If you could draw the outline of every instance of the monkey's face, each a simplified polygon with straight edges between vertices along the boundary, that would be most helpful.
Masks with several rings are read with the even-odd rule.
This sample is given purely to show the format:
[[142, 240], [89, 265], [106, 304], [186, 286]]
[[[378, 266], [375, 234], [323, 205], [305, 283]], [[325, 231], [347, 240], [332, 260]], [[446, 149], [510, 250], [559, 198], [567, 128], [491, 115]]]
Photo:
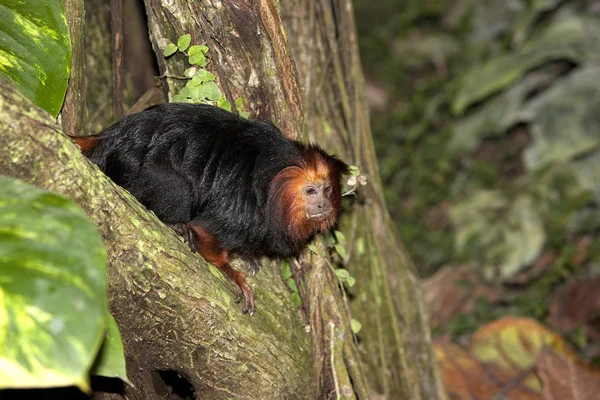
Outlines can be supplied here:
[[323, 219], [329, 216], [333, 209], [331, 200], [332, 188], [330, 181], [318, 181], [316, 182], [309, 182], [305, 184], [302, 190], [302, 196], [305, 207], [306, 217], [308, 219]]

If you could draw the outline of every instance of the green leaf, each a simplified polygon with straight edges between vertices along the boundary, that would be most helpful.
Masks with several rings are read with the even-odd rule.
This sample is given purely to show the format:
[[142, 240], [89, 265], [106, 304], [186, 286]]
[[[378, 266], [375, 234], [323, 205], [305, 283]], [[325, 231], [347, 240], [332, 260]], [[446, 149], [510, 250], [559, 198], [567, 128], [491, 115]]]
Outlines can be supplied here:
[[205, 98], [212, 101], [217, 101], [221, 96], [221, 92], [218, 86], [215, 82], [209, 82], [202, 84], [200, 87], [200, 95], [197, 97], [204, 98]]
[[71, 47], [69, 33], [61, 0], [29, 0], [25, 1], [5, 0], [0, 3], [0, 73], [4, 74], [27, 98], [56, 117], [61, 109], [66, 91], [69, 77], [71, 57]]
[[0, 177], [0, 280], [0, 389], [63, 386], [77, 386], [83, 390], [89, 390], [89, 370], [102, 343], [106, 326], [107, 307], [105, 270], [106, 256], [102, 240], [97, 231], [85, 215], [71, 200], [6, 177]]
[[236, 109], [239, 115], [243, 118], [248, 119], [248, 118], [250, 114], [249, 112], [243, 110], [243, 99], [240, 97], [236, 99], [235, 102]]
[[351, 328], [353, 333], [358, 334], [362, 328], [362, 324], [357, 320], [353, 318], [351, 320]]
[[108, 327], [104, 341], [92, 368], [91, 373], [93, 375], [103, 376], [113, 378], [119, 378], [127, 383], [128, 381], [126, 370], [123, 345], [118, 327], [113, 317], [107, 310], [106, 315]]
[[180, 52], [184, 52], [188, 47], [191, 41], [191, 36], [190, 34], [186, 34], [179, 37], [177, 44], [177, 46]]
[[172, 102], [185, 102], [186, 98], [186, 97], [180, 94], [173, 95]]
[[348, 171], [351, 176], [359, 176], [360, 174], [360, 170], [357, 166], [351, 165], [350, 167], [349, 165]]
[[366, 251], [365, 246], [365, 242], [363, 238], [361, 237], [359, 237], [356, 241], [356, 246], [357, 252], [359, 255], [363, 255], [365, 252]]
[[328, 232], [323, 236], [325, 244], [329, 247], [334, 247], [335, 243], [336, 245], [336, 240], [334, 236], [331, 232]]
[[335, 270], [335, 273], [338, 277], [339, 278], [344, 281], [347, 280], [350, 275], [348, 271], [345, 269], [341, 268]]
[[355, 285], [356, 281], [356, 279], [352, 276], [348, 276], [348, 277], [346, 281], [349, 287], [353, 287]]
[[311, 244], [306, 247], [313, 253], [317, 255], [319, 254], [316, 245], [312, 244]]
[[511, 279], [534, 261], [542, 251], [546, 237], [543, 218], [540, 212], [540, 201], [535, 197], [525, 193], [515, 196], [510, 193], [505, 193], [499, 190], [480, 190], [456, 203], [451, 210], [450, 215], [456, 230], [455, 245], [457, 253], [467, 257], [477, 263], [479, 270], [485, 278], [496, 282]]
[[211, 82], [209, 81], [214, 81], [216, 78], [213, 74], [204, 69], [199, 69], [196, 73], [194, 77], [194, 79], [198, 79], [200, 83]]
[[342, 259], [346, 259], [347, 255], [346, 248], [342, 245], [340, 244], [336, 244], [334, 248], [338, 254]]
[[452, 102], [451, 107], [454, 114], [458, 115], [463, 114], [468, 107], [508, 87], [528, 72], [550, 61], [559, 59], [570, 60], [578, 64], [582, 64], [587, 61], [598, 62], [600, 57], [600, 42], [596, 39], [600, 34], [600, 28], [595, 19], [574, 14], [567, 14], [542, 29], [515, 52], [507, 53], [491, 58], [484, 65], [478, 65], [473, 69], [462, 74], [463, 78], [459, 83], [457, 92]]
[[297, 307], [301, 307], [302, 305], [302, 300], [300, 296], [297, 292], [293, 292], [291, 295], [291, 299], [293, 304]]
[[208, 50], [207, 46], [194, 45], [189, 48], [188, 53], [188, 60], [190, 64], [194, 64], [203, 67], [207, 64], [205, 54]]
[[298, 289], [296, 283], [293, 278], [290, 278], [286, 280], [288, 287], [294, 292], [298, 292]]
[[222, 95], [217, 102], [217, 105], [218, 107], [231, 112], [231, 103], [228, 101], [224, 95]]
[[336, 238], [338, 242], [338, 243], [343, 245], [346, 244], [346, 240], [344, 234], [341, 232], [337, 230], [335, 230], [334, 233]]
[[164, 48], [163, 52], [165, 57], [168, 57], [172, 55], [177, 52], [178, 49], [176, 45], [172, 43], [170, 43]]
[[284, 260], [284, 261], [281, 262], [281, 273], [284, 279], [286, 280], [292, 277], [291, 267], [290, 266], [289, 262], [288, 262]]

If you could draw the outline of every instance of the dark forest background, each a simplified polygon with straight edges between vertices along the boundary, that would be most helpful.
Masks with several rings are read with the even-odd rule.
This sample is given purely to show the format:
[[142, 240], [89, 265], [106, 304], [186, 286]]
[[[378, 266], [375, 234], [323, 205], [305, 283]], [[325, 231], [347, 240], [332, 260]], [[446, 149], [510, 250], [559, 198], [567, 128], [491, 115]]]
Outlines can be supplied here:
[[[473, 349], [472, 334], [488, 327], [501, 336], [512, 330], [536, 342], [535, 335], [559, 335], [585, 361], [599, 367], [600, 312], [600, 209], [600, 6], [600, 1], [517, 0], [478, 1], [474, 0], [354, 1], [374, 137], [388, 205], [398, 230], [423, 279], [434, 335], [439, 341], [459, 343]], [[522, 351], [524, 346], [515, 345], [508, 353]], [[533, 326], [531, 318], [543, 324]]]

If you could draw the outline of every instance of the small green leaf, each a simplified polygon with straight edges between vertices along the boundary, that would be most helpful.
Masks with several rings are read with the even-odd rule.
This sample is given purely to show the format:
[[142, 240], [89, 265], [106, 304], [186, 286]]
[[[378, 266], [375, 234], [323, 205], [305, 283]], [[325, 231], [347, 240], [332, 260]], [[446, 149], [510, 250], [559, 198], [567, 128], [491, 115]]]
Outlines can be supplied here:
[[281, 262], [281, 273], [284, 279], [286, 280], [292, 277], [291, 267], [290, 266], [289, 262], [288, 262], [284, 260], [284, 261]]
[[177, 46], [180, 52], [184, 52], [188, 47], [191, 41], [191, 36], [190, 34], [186, 34], [179, 37], [177, 44]]
[[348, 277], [346, 281], [349, 287], [353, 287], [355, 285], [356, 281], [356, 279], [352, 276], [348, 276]]
[[185, 102], [186, 98], [186, 97], [180, 94], [173, 95], [172, 102]]
[[208, 51], [209, 50], [207, 46], [203, 45], [195, 45], [190, 47], [188, 53], [190, 56], [200, 54], [206, 54]]
[[296, 283], [293, 278], [290, 278], [286, 281], [288, 286], [292, 291], [293, 292], [298, 292], [298, 289]]
[[168, 57], [174, 54], [178, 49], [176, 45], [172, 43], [170, 43], [164, 48], [163, 52], [165, 57]]
[[240, 117], [247, 119], [249, 118], [250, 114], [249, 112], [245, 111], [241, 110], [243, 111], [238, 110], [238, 115], [239, 113]]
[[297, 307], [301, 307], [302, 305], [302, 300], [300, 296], [297, 292], [293, 292], [291, 295], [291, 299], [293, 304]]
[[350, 175], [355, 176], [359, 176], [360, 174], [360, 170], [357, 166], [351, 165], [348, 169]]
[[243, 107], [243, 98], [239, 97], [235, 100], [235, 103], [236, 109], [241, 110]]
[[217, 102], [217, 105], [218, 107], [231, 112], [231, 103], [228, 101], [224, 95], [222, 95]]
[[357, 252], [359, 255], [363, 255], [365, 252], [365, 242], [363, 238], [361, 237], [359, 237], [356, 241], [356, 246]]
[[205, 54], [208, 50], [207, 46], [194, 45], [189, 48], [188, 53], [188, 60], [190, 64], [198, 65], [203, 68], [207, 63]]
[[329, 247], [334, 247], [335, 243], [336, 245], [336, 240], [333, 234], [329, 232], [327, 232], [324, 236], [324, 240], [326, 245]]
[[191, 97], [191, 91], [190, 87], [186, 85], [185, 87], [181, 89], [179, 94], [185, 98]]
[[213, 81], [217, 78], [214, 75], [208, 71], [204, 69], [199, 69], [193, 79], [197, 79], [202, 83]]
[[347, 255], [346, 248], [342, 245], [340, 244], [336, 244], [334, 248], [338, 254], [342, 259], [346, 259]]
[[344, 234], [341, 232], [337, 230], [335, 230], [334, 233], [336, 238], [338, 242], [338, 243], [343, 245], [346, 244], [346, 240]]
[[316, 245], [312, 244], [311, 244], [306, 247], [313, 253], [317, 255], [319, 254]]
[[198, 97], [207, 99], [213, 101], [217, 101], [221, 96], [221, 92], [218, 86], [215, 82], [207, 82], [198, 87], [200, 88], [200, 93]]
[[338, 277], [339, 278], [344, 281], [347, 280], [350, 275], [348, 271], [345, 269], [341, 268], [335, 270], [335, 273]]
[[362, 328], [362, 324], [357, 320], [353, 318], [351, 320], [351, 328], [353, 333], [358, 334]]

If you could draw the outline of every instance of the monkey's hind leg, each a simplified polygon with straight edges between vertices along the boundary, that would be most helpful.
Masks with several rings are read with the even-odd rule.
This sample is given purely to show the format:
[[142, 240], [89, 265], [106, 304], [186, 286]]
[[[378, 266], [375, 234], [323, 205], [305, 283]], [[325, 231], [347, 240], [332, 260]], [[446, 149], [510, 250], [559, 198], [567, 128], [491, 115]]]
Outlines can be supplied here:
[[237, 292], [235, 302], [239, 303], [243, 296], [245, 301], [242, 313], [248, 313], [251, 317], [254, 313], [255, 307], [253, 292], [245, 280], [244, 274], [232, 268], [229, 262], [229, 255], [227, 251], [223, 249], [215, 237], [204, 229], [199, 223], [192, 221], [184, 224], [178, 224], [174, 229], [184, 237], [193, 252], [197, 251], [209, 262], [219, 269], [224, 276], [233, 284]]

